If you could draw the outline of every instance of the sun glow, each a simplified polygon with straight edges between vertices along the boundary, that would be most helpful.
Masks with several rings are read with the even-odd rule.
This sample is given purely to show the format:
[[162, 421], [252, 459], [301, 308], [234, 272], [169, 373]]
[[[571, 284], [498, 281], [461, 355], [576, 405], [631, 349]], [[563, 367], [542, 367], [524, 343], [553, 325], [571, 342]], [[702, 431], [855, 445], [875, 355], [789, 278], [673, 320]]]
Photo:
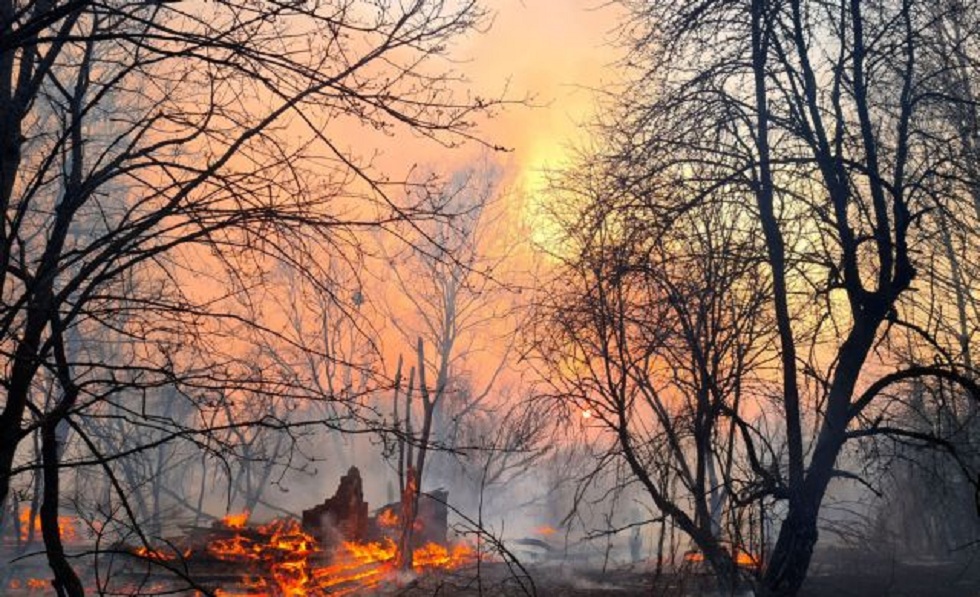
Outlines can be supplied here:
[[526, 197], [523, 212], [523, 223], [528, 229], [529, 238], [534, 246], [543, 250], [548, 254], [557, 256], [561, 253], [560, 248], [564, 234], [562, 224], [555, 215], [555, 205], [552, 195], [553, 182], [558, 173], [569, 165], [562, 148], [555, 143], [549, 143], [534, 150], [523, 169], [522, 186]]

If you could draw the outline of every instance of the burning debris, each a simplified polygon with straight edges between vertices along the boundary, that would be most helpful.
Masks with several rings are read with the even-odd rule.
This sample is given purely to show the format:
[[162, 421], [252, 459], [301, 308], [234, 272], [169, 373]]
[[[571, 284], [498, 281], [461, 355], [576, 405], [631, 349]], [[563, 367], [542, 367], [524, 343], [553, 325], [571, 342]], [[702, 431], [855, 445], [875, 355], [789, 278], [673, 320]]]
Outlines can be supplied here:
[[[372, 516], [363, 495], [362, 477], [354, 466], [341, 479], [334, 495], [302, 513], [301, 518], [279, 518], [264, 524], [250, 523], [250, 512], [232, 513], [206, 526], [183, 527], [185, 533], [145, 545], [117, 544], [110, 551], [129, 555], [126, 565], [118, 569], [120, 586], [158, 587], [163, 593], [180, 589], [170, 584], [173, 571], [222, 597], [311, 597], [354, 594], [400, 578], [395, 572], [404, 572], [398, 546], [404, 530], [402, 503], [384, 505]], [[411, 536], [411, 570], [416, 572], [457, 569], [476, 558], [472, 549], [465, 545], [450, 545], [447, 539], [447, 492], [439, 490], [430, 496], [421, 494]], [[21, 577], [3, 579], [0, 594], [26, 596], [46, 594], [51, 590], [51, 580], [39, 578], [43, 571], [24, 566]], [[58, 518], [64, 542], [71, 543], [82, 541], [78, 520], [66, 516]], [[39, 536], [40, 529], [25, 510], [18, 518], [17, 536], [26, 537], [32, 529]]]
[[[404, 503], [396, 502], [382, 506], [373, 517], [369, 516], [368, 503], [364, 500], [362, 481], [358, 467], [352, 467], [341, 479], [335, 494], [319, 505], [302, 512], [302, 529], [326, 545], [334, 546], [344, 541], [352, 542], [365, 541], [375, 542], [389, 539], [397, 542], [402, 526]], [[439, 489], [431, 492], [420, 494], [413, 526], [413, 546], [417, 548], [427, 544], [446, 545], [448, 532], [448, 492]]]
[[355, 467], [351, 467], [346, 475], [342, 476], [337, 490], [333, 496], [325, 500], [324, 503], [302, 512], [302, 525], [304, 530], [312, 535], [320, 541], [330, 540], [328, 530], [334, 530], [345, 541], [362, 541], [367, 533], [368, 521], [368, 505], [363, 496], [363, 485], [359, 470]]
[[[26, 542], [31, 536], [40, 537], [42, 533], [40, 516], [35, 512], [30, 509], [22, 509], [18, 516], [20, 540]], [[58, 524], [61, 540], [68, 543], [76, 541], [79, 537], [77, 520], [73, 516], [67, 515], [58, 515]]]
[[[126, 551], [153, 566], [186, 566], [190, 576], [205, 586], [217, 587], [216, 595], [227, 597], [307, 597], [351, 594], [375, 587], [394, 577], [398, 559], [398, 538], [401, 530], [400, 503], [383, 506], [374, 517], [369, 516], [360, 474], [355, 466], [342, 478], [335, 494], [321, 504], [303, 512], [300, 520], [283, 518], [261, 525], [248, 525], [249, 512], [228, 515], [211, 526], [191, 529], [185, 538], [166, 546], [130, 548]], [[446, 542], [447, 522], [446, 492], [442, 491], [421, 500], [413, 536], [412, 559], [414, 572], [457, 568], [474, 559], [473, 551], [466, 545], [451, 546]]]

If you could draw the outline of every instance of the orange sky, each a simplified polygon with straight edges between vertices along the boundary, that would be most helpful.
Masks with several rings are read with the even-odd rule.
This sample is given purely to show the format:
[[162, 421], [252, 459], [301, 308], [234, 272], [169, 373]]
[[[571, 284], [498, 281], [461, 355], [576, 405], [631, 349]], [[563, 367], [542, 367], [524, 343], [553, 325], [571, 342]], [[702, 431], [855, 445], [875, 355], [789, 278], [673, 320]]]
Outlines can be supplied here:
[[[488, 156], [501, 167], [504, 176], [498, 187], [508, 215], [499, 223], [506, 228], [491, 234], [509, 247], [528, 239], [519, 237], [530, 229], [531, 241], [540, 242], [548, 237], [547, 231], [538, 235], [549, 223], [534, 213], [542, 180], [541, 169], [561, 165], [567, 145], [582, 141], [587, 133], [582, 125], [591, 121], [595, 103], [593, 89], [615, 80], [617, 49], [610, 43], [618, 18], [614, 7], [601, 6], [602, 0], [487, 0], [486, 6], [496, 13], [490, 30], [482, 34], [473, 34], [448, 49], [457, 69], [469, 79], [471, 91], [484, 97], [499, 96], [504, 89], [510, 98], [532, 97], [530, 104], [510, 106], [497, 117], [484, 123], [479, 133], [489, 144], [506, 147], [511, 151]], [[460, 168], [481, 163], [486, 152], [475, 144], [448, 150], [427, 142], [396, 135], [385, 140], [379, 162], [395, 180], [414, 165], [448, 175]], [[501, 322], [480, 332], [481, 363], [500, 363], [503, 340], [496, 335], [513, 322]], [[405, 340], [383, 321], [379, 322], [389, 368], [393, 368], [398, 354], [403, 354]], [[401, 310], [398, 290], [382, 271], [378, 273], [380, 286], [370, 294], [396, 312]], [[470, 374], [478, 386], [488, 381], [493, 366], [472, 368]], [[524, 270], [527, 253], [517, 248], [519, 264], [510, 259], [512, 268]]]
[[[448, 49], [455, 69], [469, 80], [468, 91], [484, 97], [499, 96], [506, 88], [509, 98], [532, 97], [531, 106], [515, 105], [483, 124], [478, 134], [491, 144], [507, 147], [512, 151], [489, 156], [503, 168], [504, 177], [499, 186], [509, 214], [500, 242], [513, 244], [515, 235], [524, 234], [527, 228], [547, 228], [547, 223], [529, 214], [528, 203], [534, 204], [541, 168], [560, 166], [565, 145], [583, 140], [586, 133], [581, 125], [590, 121], [594, 107], [593, 89], [615, 79], [617, 50], [609, 43], [618, 19], [614, 8], [601, 6], [602, 0], [486, 0], [485, 5], [495, 13], [491, 29], [483, 34], [474, 32]], [[448, 175], [456, 169], [478, 162], [485, 152], [475, 143], [450, 150], [401, 130], [388, 137], [364, 129], [355, 121], [343, 121], [330, 126], [332, 138], [343, 148], [372, 161], [392, 180], [401, 180], [414, 166]], [[388, 373], [392, 373], [397, 356], [413, 347], [382, 318], [375, 323], [386, 356]], [[367, 289], [370, 299], [397, 311], [404, 307], [388, 274], [376, 271], [371, 277], [379, 287]], [[502, 330], [482, 330], [479, 335], [487, 352], [497, 355], [481, 362], [500, 363], [501, 340], [492, 333]], [[488, 381], [494, 367], [487, 367], [488, 371], [471, 371], [477, 385]], [[271, 307], [267, 317], [276, 320], [287, 317]], [[289, 294], [280, 299], [286, 303], [293, 299]], [[492, 327], [507, 326], [506, 321]]]
[[[484, 4], [494, 15], [490, 30], [482, 34], [474, 32], [447, 49], [454, 68], [469, 80], [468, 90], [483, 97], [499, 97], [506, 88], [509, 99], [533, 98], [530, 106], [510, 106], [495, 118], [482, 124], [479, 136], [492, 144], [508, 148], [512, 152], [496, 156], [510, 176], [504, 184], [534, 182], [534, 173], [543, 167], [560, 164], [564, 145], [582, 138], [581, 124], [591, 119], [594, 101], [591, 90], [615, 79], [614, 61], [619, 52], [609, 43], [618, 21], [616, 7], [602, 6], [603, 0], [487, 0]], [[414, 165], [438, 171], [450, 171], [475, 160], [481, 149], [474, 144], [449, 150], [397, 134], [376, 147], [353, 147], [362, 154], [378, 149], [383, 153], [377, 163], [396, 179]], [[355, 136], [365, 140], [361, 130]]]
[[534, 107], [512, 107], [484, 127], [483, 132], [491, 142], [511, 148], [513, 153], [501, 159], [516, 179], [508, 180], [532, 188], [540, 183], [540, 169], [561, 164], [564, 145], [581, 140], [583, 133], [581, 125], [589, 120], [594, 110], [594, 98], [591, 88], [599, 88], [615, 78], [614, 62], [618, 53], [610, 43], [617, 21], [616, 11], [599, 0], [496, 0], [487, 4], [495, 13], [493, 26], [486, 34], [473, 36], [457, 48], [457, 55], [472, 60], [464, 68], [477, 88], [491, 92], [509, 81], [509, 90], [514, 97], [531, 96]]
[[589, 88], [599, 87], [615, 77], [613, 66], [617, 53], [609, 42], [616, 23], [615, 11], [609, 7], [601, 7], [601, 0], [498, 0], [492, 4], [497, 13], [492, 29], [485, 35], [471, 37], [469, 43], [459, 48], [459, 54], [473, 58], [466, 70], [478, 87], [492, 89], [509, 79], [515, 97], [527, 93], [534, 97], [535, 108], [512, 108], [485, 127], [491, 141], [513, 148], [515, 160], [523, 167], [539, 166], [560, 157], [562, 144], [578, 135], [579, 124], [588, 120], [593, 108], [593, 96]]

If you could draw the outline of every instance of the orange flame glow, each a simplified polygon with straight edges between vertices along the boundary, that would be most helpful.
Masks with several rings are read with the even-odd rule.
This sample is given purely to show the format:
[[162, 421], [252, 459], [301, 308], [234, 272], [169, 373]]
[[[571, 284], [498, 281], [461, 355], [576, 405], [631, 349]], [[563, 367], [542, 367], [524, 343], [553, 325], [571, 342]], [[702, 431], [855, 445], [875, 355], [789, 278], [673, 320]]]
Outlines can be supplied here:
[[[58, 516], [58, 526], [61, 539], [65, 542], [73, 542], [79, 539], [77, 519], [72, 516], [65, 515], [63, 516]], [[27, 541], [30, 535], [31, 527], [31, 513], [29, 509], [21, 510], [18, 517], [21, 525], [20, 530], [20, 537], [22, 541]], [[36, 515], [33, 520], [34, 536], [38, 539], [41, 535], [41, 523], [40, 516]]]
[[[759, 558], [747, 551], [741, 548], [735, 548], [733, 557], [737, 566], [754, 568], [758, 568], [761, 564]], [[706, 561], [702, 552], [698, 550], [690, 550], [684, 554], [683, 558], [685, 562], [694, 563], [700, 563]]]
[[736, 549], [735, 561], [738, 566], [757, 568], [761, 566], [761, 563], [758, 557], [742, 549]]
[[30, 578], [25, 582], [15, 579], [9, 581], [8, 586], [9, 590], [14, 591], [26, 591], [32, 593], [43, 591], [46, 591], [51, 588], [50, 582], [44, 579]]
[[[328, 594], [341, 595], [364, 590], [376, 586], [395, 571], [397, 550], [395, 543], [389, 537], [377, 542], [344, 542], [330, 558], [331, 564], [319, 564], [323, 557], [322, 550], [313, 537], [303, 531], [296, 520], [276, 520], [269, 524], [253, 528], [244, 528], [233, 536], [212, 539], [207, 546], [207, 552], [216, 559], [248, 565], [250, 571], [259, 577], [243, 575], [240, 584], [248, 589], [249, 597], [258, 595], [290, 597], [308, 597]], [[413, 552], [415, 570], [448, 569], [462, 565], [473, 558], [473, 550], [464, 544], [450, 549], [430, 542]], [[232, 597], [237, 594], [225, 589], [217, 595]]]
[[251, 513], [247, 510], [240, 513], [230, 513], [221, 519], [221, 524], [227, 528], [232, 529], [243, 529]]
[[377, 517], [377, 521], [379, 525], [385, 528], [397, 528], [399, 525], [399, 517], [393, 509], [385, 509]]
[[133, 550], [133, 554], [139, 557], [163, 562], [174, 561], [180, 558], [186, 558], [190, 556], [192, 550], [188, 549], [182, 553], [178, 553], [173, 551], [164, 551], [157, 549], [144, 547], [140, 547]]

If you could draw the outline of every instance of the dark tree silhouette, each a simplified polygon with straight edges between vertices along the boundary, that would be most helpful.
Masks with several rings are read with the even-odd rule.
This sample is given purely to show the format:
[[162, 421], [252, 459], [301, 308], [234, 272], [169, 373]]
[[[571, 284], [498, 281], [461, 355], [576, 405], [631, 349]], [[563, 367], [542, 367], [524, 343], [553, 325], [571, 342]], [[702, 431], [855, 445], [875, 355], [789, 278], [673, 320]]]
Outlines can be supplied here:
[[[145, 544], [119, 464], [174, 440], [213, 454], [256, 456], [241, 428], [286, 429], [297, 423], [286, 416], [300, 400], [340, 400], [264, 358], [259, 347], [290, 340], [262, 319], [264, 282], [274, 269], [289, 269], [325, 296], [333, 296], [327, 257], [357, 253], [361, 230], [387, 229], [392, 223], [441, 217], [439, 213], [390, 199], [395, 184], [347, 148], [351, 130], [417, 134], [447, 145], [471, 138], [474, 121], [499, 103], [473, 96], [457, 100], [460, 80], [442, 58], [449, 41], [479, 25], [486, 13], [473, 1], [420, 0], [398, 3], [343, 0], [323, 2], [101, 2], [89, 0], [3, 0], [0, 4], [0, 224], [0, 344], [3, 362], [0, 432], [0, 518], [17, 475], [43, 468], [42, 530], [59, 596], [83, 593], [58, 539], [59, 472], [81, 467], [100, 469]], [[21, 447], [37, 431], [41, 437], [40, 457]], [[356, 416], [354, 402], [320, 422]], [[185, 416], [172, 416], [173, 401]], [[109, 420], [126, 422], [115, 431]]]
[[[961, 140], [971, 120], [947, 117], [974, 106], [963, 85], [948, 82], [965, 68], [951, 63], [949, 36], [941, 35], [936, 20], [975, 23], [977, 8], [960, 3], [763, 0], [623, 3], [631, 15], [624, 30], [633, 74], [625, 92], [610, 100], [613, 116], [600, 125], [603, 141], [572, 183], [581, 199], [567, 203], [581, 219], [570, 222], [578, 233], [567, 271], [582, 274], [569, 295], [549, 310], [561, 323], [580, 314], [596, 341], [579, 344], [577, 368], [553, 356], [554, 371], [593, 383], [572, 395], [583, 401], [600, 400], [619, 456], [625, 458], [658, 507], [692, 538], [722, 579], [732, 576], [731, 554], [717, 548], [725, 534], [702, 523], [713, 487], [692, 483], [678, 500], [663, 500], [669, 476], [649, 474], [650, 463], [635, 456], [652, 432], [669, 447], [676, 436], [707, 439], [677, 450], [664, 464], [682, 476], [685, 464], [727, 446], [740, 466], [739, 480], [720, 484], [736, 505], [765, 500], [780, 529], [756, 582], [762, 595], [795, 595], [806, 577], [828, 488], [835, 479], [868, 483], [840, 459], [846, 444], [873, 441], [915, 442], [940, 449], [965, 463], [948, 437], [900, 416], [889, 406], [923, 384], [975, 401], [980, 396], [971, 363], [955, 356], [965, 353], [963, 336], [936, 328], [936, 301], [949, 301], [925, 273], [939, 264], [946, 272], [955, 268], [955, 253], [936, 240], [952, 217], [959, 223], [957, 247], [978, 231], [970, 178], [962, 176], [970, 147]], [[637, 366], [644, 351], [665, 344], [676, 326], [655, 324], [633, 333], [642, 321], [616, 305], [670, 300], [670, 290], [636, 287], [631, 280], [651, 268], [663, 277], [674, 270], [653, 248], [662, 241], [667, 255], [697, 256], [705, 265], [687, 266], [690, 288], [675, 300], [684, 309], [716, 315], [732, 301], [744, 311], [763, 292], [759, 327], [740, 328], [734, 319], [719, 327], [732, 338], [721, 346], [745, 346], [771, 356], [774, 368], [752, 392], [753, 409], [736, 409], [734, 395], [711, 394], [712, 375], [676, 393], [673, 406], [705, 396], [715, 400], [683, 417], [629, 418], [644, 386], [660, 383], [704, 359], [715, 377], [728, 360], [712, 356], [711, 338], [699, 337], [660, 359], [667, 371]], [[701, 269], [725, 258], [744, 263], [743, 275], [765, 282], [748, 296], [711, 280]], [[719, 217], [737, 231], [738, 251], [717, 242], [700, 254], [704, 239], [682, 236], [692, 222], [707, 221]], [[969, 52], [976, 29], [958, 29], [956, 47]], [[905, 351], [899, 346], [908, 339], [927, 350]], [[721, 289], [716, 308], [698, 307]]]

